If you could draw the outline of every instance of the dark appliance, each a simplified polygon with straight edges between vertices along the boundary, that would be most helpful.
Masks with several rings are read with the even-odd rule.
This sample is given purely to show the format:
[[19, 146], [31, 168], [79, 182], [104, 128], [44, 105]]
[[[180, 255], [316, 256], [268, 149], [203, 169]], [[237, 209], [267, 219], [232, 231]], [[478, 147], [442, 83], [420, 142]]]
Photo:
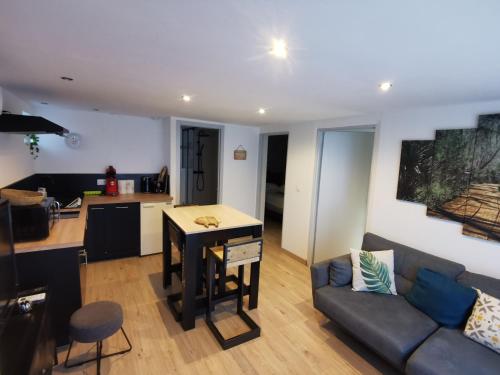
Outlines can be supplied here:
[[118, 195], [118, 187], [116, 175], [116, 171], [113, 166], [109, 166], [106, 170], [106, 195], [109, 195], [114, 196]]
[[6, 200], [0, 198], [0, 334], [9, 313], [12, 309], [10, 308], [16, 300], [17, 294], [17, 276], [15, 259], [12, 233], [11, 216], [10, 203]]
[[153, 188], [154, 181], [153, 183], [153, 178], [149, 176], [142, 176], [141, 179], [141, 192], [145, 193], [149, 193], [153, 192], [154, 186]]
[[0, 132], [27, 134], [55, 134], [63, 136], [69, 132], [67, 129], [48, 120], [42, 117], [36, 116], [13, 114], [4, 114], [6, 113], [0, 115]]
[[14, 242], [41, 240], [48, 237], [57, 217], [57, 207], [54, 198], [50, 197], [43, 200], [40, 204], [25, 206], [12, 206], [12, 223], [14, 239]]

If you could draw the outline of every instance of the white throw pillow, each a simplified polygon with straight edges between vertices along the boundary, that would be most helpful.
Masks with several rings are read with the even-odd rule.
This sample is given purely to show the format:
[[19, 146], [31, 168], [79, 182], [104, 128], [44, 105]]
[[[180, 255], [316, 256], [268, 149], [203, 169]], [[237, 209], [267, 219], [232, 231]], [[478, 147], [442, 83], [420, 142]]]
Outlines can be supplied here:
[[377, 251], [372, 252], [360, 250], [351, 249], [351, 258], [353, 267], [352, 288], [355, 291], [364, 291], [397, 295], [394, 278], [394, 257], [393, 250]]
[[478, 297], [468, 320], [464, 331], [464, 335], [477, 342], [499, 353], [500, 353], [500, 300], [480, 291], [477, 288]]

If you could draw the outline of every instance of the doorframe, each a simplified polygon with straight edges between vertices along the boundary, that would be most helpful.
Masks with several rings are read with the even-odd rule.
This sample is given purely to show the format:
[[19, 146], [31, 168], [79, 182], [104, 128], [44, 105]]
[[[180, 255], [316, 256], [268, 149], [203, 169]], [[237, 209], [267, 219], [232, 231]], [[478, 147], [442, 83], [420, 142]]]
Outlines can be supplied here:
[[224, 126], [214, 123], [209, 123], [178, 119], [175, 124], [176, 150], [175, 148], [176, 157], [176, 161], [175, 163], [177, 172], [176, 173], [176, 190], [178, 196], [176, 202], [180, 204], [181, 178], [181, 161], [182, 127], [184, 126], [219, 130], [218, 164], [217, 191], [217, 204], [220, 204], [222, 200], [223, 186], [222, 187], [223, 165], [222, 161], [223, 157]]
[[[280, 131], [276, 132], [272, 132], [260, 133], [259, 140], [259, 152], [257, 196], [256, 207], [256, 216], [263, 224], [263, 231], [264, 229], [265, 203], [266, 189], [267, 166], [268, 144], [268, 140], [269, 136], [284, 135], [288, 135], [287, 144], [287, 151], [285, 181], [285, 191], [286, 189], [286, 175], [288, 170], [289, 152], [288, 153], [290, 135], [289, 131]], [[280, 243], [281, 248], [283, 240], [283, 230]], [[284, 218], [285, 206], [284, 204], [283, 211], [283, 216]]]
[[[317, 218], [319, 199], [319, 187], [321, 176], [322, 159], [324, 142], [324, 137], [327, 132], [346, 132], [365, 131], [370, 130], [374, 135], [370, 172], [368, 187], [367, 208], [367, 213], [371, 204], [371, 186], [373, 179], [378, 136], [379, 132], [379, 123], [374, 124], [357, 125], [329, 128], [321, 128], [317, 129], [316, 144], [315, 169], [314, 171], [312, 209], [310, 224], [309, 239], [309, 248], [307, 256], [307, 262], [309, 265], [313, 264], [315, 251], [316, 241]], [[366, 228], [366, 221], [365, 223], [365, 230]]]

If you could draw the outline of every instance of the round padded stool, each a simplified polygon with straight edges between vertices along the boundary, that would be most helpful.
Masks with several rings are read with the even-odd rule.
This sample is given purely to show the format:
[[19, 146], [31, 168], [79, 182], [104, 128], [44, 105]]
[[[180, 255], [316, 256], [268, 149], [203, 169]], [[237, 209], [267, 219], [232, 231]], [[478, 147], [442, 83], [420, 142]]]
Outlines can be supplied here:
[[[65, 363], [65, 367], [75, 367], [94, 360], [97, 360], [97, 374], [100, 375], [100, 363], [102, 358], [125, 353], [132, 349], [131, 344], [123, 328], [123, 312], [121, 306], [117, 303], [110, 301], [101, 301], [92, 303], [86, 305], [74, 312], [70, 319], [69, 333], [70, 337], [70, 344]], [[97, 352], [96, 357], [85, 361], [68, 365], [68, 361], [72, 345], [74, 341], [85, 343], [97, 342]], [[110, 354], [102, 354], [102, 341], [116, 333], [120, 328], [128, 344], [129, 348], [122, 351]]]

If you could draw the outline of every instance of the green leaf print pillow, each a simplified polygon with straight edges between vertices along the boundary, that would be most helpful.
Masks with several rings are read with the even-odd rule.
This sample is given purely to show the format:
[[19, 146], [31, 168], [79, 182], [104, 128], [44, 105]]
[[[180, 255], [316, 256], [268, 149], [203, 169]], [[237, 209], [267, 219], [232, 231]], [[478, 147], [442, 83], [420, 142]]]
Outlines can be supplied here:
[[394, 279], [394, 257], [393, 250], [377, 251], [373, 252], [351, 249], [351, 257], [353, 268], [352, 289], [355, 291], [362, 291], [397, 295]]

